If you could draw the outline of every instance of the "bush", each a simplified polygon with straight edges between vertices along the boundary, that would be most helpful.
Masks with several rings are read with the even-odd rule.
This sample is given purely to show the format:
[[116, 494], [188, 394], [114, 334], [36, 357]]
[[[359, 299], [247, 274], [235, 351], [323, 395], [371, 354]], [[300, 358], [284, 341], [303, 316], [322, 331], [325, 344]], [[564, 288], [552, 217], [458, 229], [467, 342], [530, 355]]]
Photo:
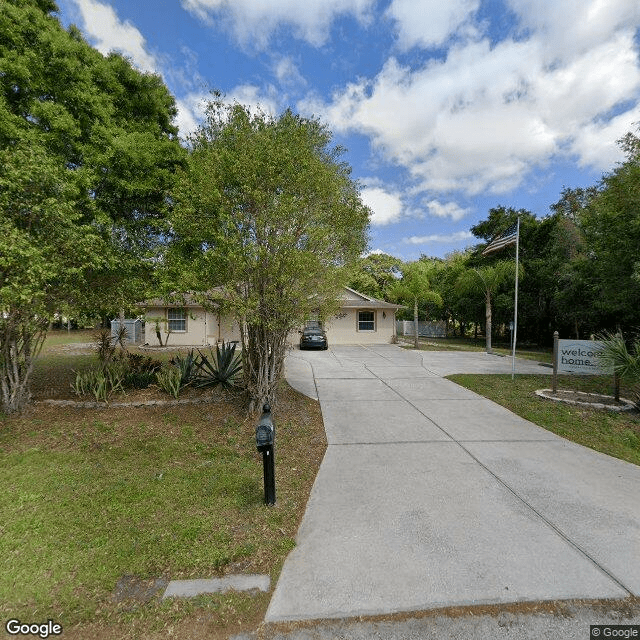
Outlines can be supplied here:
[[146, 388], [156, 382], [156, 374], [162, 367], [162, 362], [140, 354], [126, 352], [125, 361], [127, 364], [128, 369], [125, 376], [124, 385], [127, 388], [134, 388], [141, 389]]
[[182, 376], [181, 370], [177, 367], [171, 364], [168, 364], [160, 369], [156, 374], [158, 386], [161, 390], [171, 395], [177, 399], [183, 385], [181, 384]]
[[198, 372], [195, 384], [196, 387], [214, 387], [219, 385], [224, 389], [229, 389], [236, 386], [236, 381], [238, 376], [242, 370], [242, 359], [241, 354], [235, 354], [236, 344], [227, 343], [223, 343], [222, 346], [216, 345], [215, 355], [213, 349], [209, 349], [209, 358], [199, 351], [200, 359], [195, 361]]
[[102, 401], [107, 402], [111, 395], [115, 392], [119, 392], [124, 393], [124, 383], [126, 372], [126, 366], [121, 362], [111, 362], [97, 369], [93, 369], [83, 372], [76, 372], [76, 379], [71, 385], [73, 391], [79, 396], [93, 395], [96, 401]]
[[631, 390], [632, 399], [639, 410], [640, 408], [640, 337], [636, 337], [631, 344], [631, 350], [628, 349], [627, 344], [622, 334], [619, 332], [615, 334], [606, 333], [598, 337], [603, 343], [603, 354], [602, 359], [605, 364], [609, 365], [622, 381], [624, 381]]
[[191, 383], [195, 377], [197, 370], [197, 358], [194, 354], [194, 350], [192, 349], [184, 356], [180, 354], [175, 355], [170, 361], [171, 364], [180, 370], [181, 376], [181, 388]]

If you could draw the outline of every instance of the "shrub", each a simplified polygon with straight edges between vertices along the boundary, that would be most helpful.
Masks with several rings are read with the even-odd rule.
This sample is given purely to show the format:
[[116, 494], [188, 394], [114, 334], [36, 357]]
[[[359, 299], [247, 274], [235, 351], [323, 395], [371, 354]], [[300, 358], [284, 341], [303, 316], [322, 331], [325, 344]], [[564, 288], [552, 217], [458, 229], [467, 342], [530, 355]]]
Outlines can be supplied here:
[[180, 370], [181, 376], [181, 387], [188, 385], [195, 377], [197, 370], [197, 359], [192, 348], [186, 355], [178, 354], [173, 357], [170, 361], [171, 364]]
[[96, 401], [102, 401], [107, 402], [110, 396], [115, 392], [119, 392], [124, 393], [124, 381], [126, 373], [126, 367], [120, 362], [111, 362], [97, 369], [93, 369], [83, 372], [76, 372], [76, 379], [71, 385], [73, 391], [79, 396], [93, 395]]
[[156, 374], [162, 367], [162, 362], [140, 354], [127, 352], [125, 357], [128, 368], [124, 381], [124, 386], [128, 388], [136, 388], [140, 389], [145, 388], [156, 382]]
[[636, 337], [633, 341], [630, 351], [622, 334], [619, 332], [615, 334], [606, 333], [599, 337], [603, 343], [603, 352], [602, 359], [605, 364], [609, 365], [622, 381], [624, 381], [631, 390], [632, 399], [639, 410], [640, 408], [640, 338]]
[[236, 386], [236, 381], [238, 376], [242, 370], [242, 359], [241, 354], [235, 354], [236, 344], [227, 343], [223, 343], [222, 346], [216, 344], [216, 352], [209, 348], [209, 358], [199, 351], [200, 359], [195, 361], [198, 369], [198, 374], [196, 379], [195, 386], [200, 387], [214, 387], [219, 385], [224, 389], [229, 389]]
[[104, 329], [94, 336], [96, 343], [96, 349], [99, 361], [104, 366], [114, 358], [116, 350], [116, 344], [109, 330]]
[[177, 367], [171, 364], [162, 367], [156, 374], [158, 386], [161, 390], [171, 395], [177, 399], [181, 390], [182, 386], [181, 382], [182, 376], [181, 370]]

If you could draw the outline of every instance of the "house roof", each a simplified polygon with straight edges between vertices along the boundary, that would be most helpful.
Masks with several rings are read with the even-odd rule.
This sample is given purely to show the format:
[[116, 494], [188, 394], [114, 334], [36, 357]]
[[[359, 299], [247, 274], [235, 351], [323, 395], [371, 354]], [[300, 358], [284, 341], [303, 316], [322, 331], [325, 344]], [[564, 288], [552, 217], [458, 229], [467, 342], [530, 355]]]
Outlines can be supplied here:
[[344, 287], [345, 293], [341, 307], [344, 308], [370, 308], [391, 309], [395, 310], [403, 308], [403, 305], [394, 304], [368, 296], [348, 287]]
[[[343, 300], [341, 308], [391, 309], [395, 310], [403, 308], [403, 305], [389, 303], [366, 295], [348, 287], [344, 287]], [[181, 295], [174, 293], [175, 302], [168, 302], [164, 299], [160, 298], [155, 298], [144, 301], [139, 305], [146, 308], [162, 307], [201, 308], [203, 305], [196, 300], [195, 294], [191, 293], [187, 293]]]

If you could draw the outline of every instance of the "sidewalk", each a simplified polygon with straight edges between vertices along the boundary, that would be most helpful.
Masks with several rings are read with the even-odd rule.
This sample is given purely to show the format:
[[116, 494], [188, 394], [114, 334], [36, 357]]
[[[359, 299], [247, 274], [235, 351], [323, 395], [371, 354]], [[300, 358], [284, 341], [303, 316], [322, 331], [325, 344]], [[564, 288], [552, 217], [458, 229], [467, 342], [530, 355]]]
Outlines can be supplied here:
[[[622, 598], [640, 594], [640, 468], [575, 445], [442, 378], [452, 372], [511, 372], [511, 359], [477, 353], [407, 351], [392, 345], [336, 347], [325, 353], [295, 351], [287, 358], [287, 377], [292, 386], [320, 399], [329, 445], [311, 495], [294, 550], [286, 561], [266, 616], [266, 622], [352, 617], [477, 604], [508, 603], [542, 600]], [[531, 361], [517, 361], [517, 371], [550, 372]]]

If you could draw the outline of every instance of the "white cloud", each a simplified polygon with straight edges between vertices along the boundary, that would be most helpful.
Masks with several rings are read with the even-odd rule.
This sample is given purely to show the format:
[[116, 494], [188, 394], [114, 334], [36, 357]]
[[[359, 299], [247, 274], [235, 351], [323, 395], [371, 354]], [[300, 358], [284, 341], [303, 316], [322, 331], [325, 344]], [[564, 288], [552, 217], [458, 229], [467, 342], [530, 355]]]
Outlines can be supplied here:
[[94, 0], [74, 0], [79, 10], [84, 23], [84, 30], [92, 40], [99, 51], [105, 55], [112, 51], [117, 51], [130, 58], [135, 66], [143, 71], [159, 73], [158, 62], [155, 56], [148, 51], [145, 39], [137, 28], [128, 21], [121, 21], [112, 7]]
[[401, 197], [395, 193], [390, 193], [379, 186], [365, 186], [361, 191], [361, 198], [364, 204], [372, 210], [371, 220], [371, 224], [375, 226], [381, 226], [396, 222], [400, 219], [403, 209], [403, 203]]
[[305, 79], [301, 74], [297, 66], [290, 57], [279, 57], [274, 63], [273, 68], [274, 74], [281, 85], [295, 87], [305, 86], [307, 84]]
[[453, 34], [461, 31], [469, 35], [475, 34], [475, 30], [470, 21], [471, 16], [476, 12], [480, 4], [479, 0], [393, 0], [387, 11], [387, 15], [395, 21], [398, 35], [398, 45], [405, 50], [414, 46], [431, 47], [444, 43]]
[[467, 231], [460, 231], [448, 235], [436, 234], [421, 236], [413, 236], [402, 239], [404, 243], [417, 245], [430, 244], [441, 244], [458, 243], [473, 238], [473, 234]]
[[210, 94], [192, 93], [176, 100], [176, 104], [178, 111], [176, 122], [179, 129], [179, 134], [182, 139], [186, 139], [190, 134], [194, 133], [203, 119], [205, 112], [205, 106]]
[[[556, 157], [576, 155], [578, 163], [598, 171], [609, 169], [613, 158], [620, 158], [615, 142], [620, 133], [634, 128], [640, 99], [640, 69], [634, 33], [640, 26], [640, 4], [635, 0], [574, 0], [564, 3], [552, 3], [545, 0], [509, 0], [520, 19], [523, 30], [519, 39], [492, 43], [488, 39], [460, 41], [449, 47], [445, 59], [431, 59], [419, 67], [410, 67], [391, 57], [374, 79], [361, 79], [336, 92], [327, 105], [311, 97], [297, 108], [321, 114], [333, 129], [343, 132], [358, 132], [368, 136], [382, 160], [405, 168], [415, 181], [415, 192], [448, 193], [460, 190], [470, 195], [485, 193], [506, 193], [522, 184], [533, 168], [544, 166]], [[420, 20], [417, 8], [413, 18]]]
[[425, 203], [430, 215], [441, 218], [449, 218], [454, 221], [458, 221], [469, 213], [469, 209], [462, 208], [455, 202], [442, 203], [436, 200], [432, 200]]
[[362, 23], [366, 23], [369, 19], [374, 0], [307, 0], [303, 2], [296, 0], [225, 0], [181, 0], [183, 7], [208, 24], [222, 23], [230, 28], [240, 43], [246, 46], [250, 44], [259, 49], [266, 48], [274, 32], [282, 26], [288, 26], [292, 28], [294, 36], [307, 41], [314, 46], [320, 46], [326, 41], [333, 20], [342, 15], [352, 15]]

